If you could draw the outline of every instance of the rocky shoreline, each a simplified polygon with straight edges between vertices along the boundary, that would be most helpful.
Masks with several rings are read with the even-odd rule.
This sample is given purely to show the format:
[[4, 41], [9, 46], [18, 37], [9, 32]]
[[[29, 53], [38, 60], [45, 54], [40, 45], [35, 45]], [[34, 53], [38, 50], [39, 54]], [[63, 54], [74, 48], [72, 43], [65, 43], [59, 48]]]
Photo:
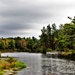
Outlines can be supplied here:
[[17, 73], [18, 73], [18, 71], [8, 70], [4, 70], [4, 75], [13, 75]]

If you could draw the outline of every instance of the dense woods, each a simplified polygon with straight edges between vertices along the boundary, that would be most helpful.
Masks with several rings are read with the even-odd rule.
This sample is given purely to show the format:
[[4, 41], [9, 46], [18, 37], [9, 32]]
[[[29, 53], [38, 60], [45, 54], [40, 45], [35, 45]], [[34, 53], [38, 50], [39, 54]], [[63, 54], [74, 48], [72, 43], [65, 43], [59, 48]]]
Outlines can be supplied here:
[[37, 52], [46, 53], [48, 51], [74, 51], [75, 49], [75, 16], [73, 19], [69, 17], [67, 18], [69, 18], [71, 22], [69, 23], [61, 24], [59, 27], [59, 29], [56, 28], [56, 24], [51, 24], [53, 25], [48, 24], [47, 27], [43, 27], [41, 30], [41, 35], [39, 35], [39, 39], [35, 38], [34, 35], [31, 39], [30, 37], [26, 38], [25, 37], [23, 38], [19, 37], [11, 38], [0, 38], [0, 50], [3, 51], [8, 51], [6, 52], [11, 51], [23, 52], [21, 51], [26, 52]]

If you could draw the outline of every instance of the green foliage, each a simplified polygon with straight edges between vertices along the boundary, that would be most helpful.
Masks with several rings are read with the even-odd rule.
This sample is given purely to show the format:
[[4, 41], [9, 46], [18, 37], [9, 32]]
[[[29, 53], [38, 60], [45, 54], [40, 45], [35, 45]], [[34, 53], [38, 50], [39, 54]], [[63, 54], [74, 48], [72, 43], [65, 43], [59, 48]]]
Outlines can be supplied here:
[[[44, 26], [43, 28], [42, 31], [41, 29], [42, 33], [40, 36], [40, 41], [42, 42], [39, 44], [43, 46], [43, 49], [45, 47], [47, 51], [53, 51], [53, 50], [64, 51], [68, 51], [72, 49], [73, 50], [75, 50], [75, 16], [74, 19], [70, 18], [69, 18], [71, 21], [71, 23], [67, 23], [62, 25], [62, 23], [59, 27], [59, 29], [56, 29], [56, 25], [54, 24], [52, 24], [52, 28], [49, 24], [46, 29]], [[51, 50], [50, 50], [50, 49], [51, 49]]]
[[0, 70], [0, 75], [3, 75], [4, 73], [5, 72], [1, 72]]
[[22, 62], [16, 62], [15, 65], [15, 67], [18, 67], [20, 69], [26, 68], [26, 65]]
[[1, 59], [0, 62], [0, 75], [3, 75], [3, 70], [8, 69], [6, 70], [10, 70], [11, 69], [16, 71], [17, 70], [21, 69], [26, 68], [26, 65], [22, 62], [19, 61], [15, 58], [8, 58], [4, 59]]
[[56, 25], [54, 24], [52, 24], [52, 28], [49, 24], [46, 29], [44, 26], [42, 30], [41, 29], [42, 33], [40, 36], [41, 45], [46, 48], [50, 48], [54, 50], [55, 50], [56, 46], [58, 33], [57, 34]]
[[53, 50], [49, 48], [48, 47], [47, 52], [49, 52], [53, 51]]
[[74, 53], [71, 49], [71, 52], [70, 50], [67, 52], [62, 52], [61, 57], [65, 58], [66, 59], [74, 60], [75, 62], [75, 51]]
[[6, 47], [5, 41], [3, 39], [0, 44], [0, 48], [4, 50]]
[[10, 50], [11, 49], [15, 49], [15, 40], [11, 39], [13, 40], [10, 40], [9, 45]]
[[0, 72], [3, 70], [1, 66], [0, 68]]
[[9, 62], [10, 62], [10, 63], [18, 61], [16, 60], [18, 59], [11, 57], [9, 57], [5, 60]]
[[74, 18], [68, 17], [71, 21], [70, 23], [61, 24], [59, 27], [59, 29], [56, 28], [56, 24], [51, 24], [53, 25], [48, 24], [47, 26], [42, 28], [41, 31], [41, 33], [39, 37], [41, 38], [39, 39], [37, 39], [33, 36], [31, 39], [30, 37], [28, 38], [23, 37], [25, 38], [18, 37], [14, 38], [1, 38], [0, 41], [0, 51], [2, 49], [3, 50], [10, 49], [12, 51], [17, 51], [22, 52], [20, 51], [29, 52], [37, 52], [46, 53], [48, 51], [54, 51], [55, 50], [60, 51], [64, 51], [75, 50], [75, 16]]

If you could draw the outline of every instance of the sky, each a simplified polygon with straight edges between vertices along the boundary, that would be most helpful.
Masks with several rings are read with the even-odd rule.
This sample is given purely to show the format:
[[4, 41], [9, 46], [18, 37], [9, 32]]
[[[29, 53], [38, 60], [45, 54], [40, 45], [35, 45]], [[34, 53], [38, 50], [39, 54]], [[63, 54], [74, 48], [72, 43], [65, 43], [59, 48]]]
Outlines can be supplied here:
[[0, 37], [18, 37], [16, 36], [25, 37], [30, 37], [35, 36], [36, 38], [40, 37], [38, 36], [41, 35], [41, 30], [43, 27], [44, 26], [46, 27], [49, 23], [50, 25], [54, 23], [57, 25], [57, 29], [61, 23], [62, 24], [70, 22], [71, 21], [67, 18], [68, 16], [73, 17], [75, 16], [75, 0], [0, 0]]

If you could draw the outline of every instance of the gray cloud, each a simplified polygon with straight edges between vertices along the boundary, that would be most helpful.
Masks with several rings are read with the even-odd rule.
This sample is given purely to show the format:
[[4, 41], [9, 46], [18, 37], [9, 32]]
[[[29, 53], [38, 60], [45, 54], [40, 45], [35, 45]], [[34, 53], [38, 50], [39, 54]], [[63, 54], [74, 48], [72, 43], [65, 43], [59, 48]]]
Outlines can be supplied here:
[[[63, 1], [59, 0], [55, 1], [56, 0], [0, 0], [0, 37], [18, 36], [18, 35], [21, 36], [30, 36], [34, 35], [35, 36], [39, 36], [40, 32], [40, 29], [44, 26], [45, 26], [50, 23], [51, 23], [51, 24], [55, 22], [57, 24], [68, 22], [67, 17], [68, 16], [74, 16], [75, 10], [74, 12], [75, 7], [75, 3], [74, 5], [75, 1], [73, 0], [61, 0]], [[25, 34], [27, 35], [24, 35]]]
[[10, 22], [10, 23], [3, 25], [0, 27], [3, 28], [5, 30], [11, 30], [9, 31], [14, 30], [19, 30], [26, 29], [24, 30], [30, 29], [34, 29], [36, 27], [31, 27], [30, 24], [26, 24], [25, 22], [25, 25], [20, 23], [14, 23]]

